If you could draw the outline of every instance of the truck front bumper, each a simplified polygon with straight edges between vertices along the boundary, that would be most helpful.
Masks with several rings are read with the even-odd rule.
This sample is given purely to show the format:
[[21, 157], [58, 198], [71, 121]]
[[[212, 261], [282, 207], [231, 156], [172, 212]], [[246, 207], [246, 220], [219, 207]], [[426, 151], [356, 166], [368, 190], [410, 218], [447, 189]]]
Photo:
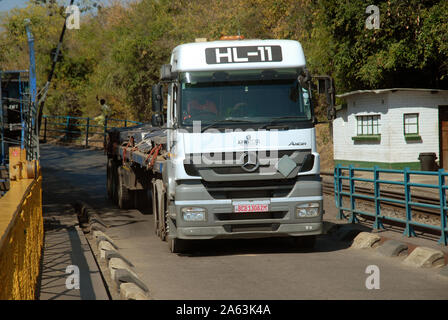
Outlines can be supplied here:
[[[273, 237], [315, 235], [322, 234], [323, 232], [322, 216], [323, 212], [323, 200], [322, 196], [308, 196], [304, 197], [282, 198], [269, 199], [270, 205], [268, 213], [233, 213], [233, 207], [232, 200], [222, 200], [176, 201], [170, 209], [169, 230], [169, 237], [173, 237], [184, 239], [256, 238]], [[190, 222], [192, 221], [183, 221], [181, 209], [187, 207], [198, 207], [206, 210], [206, 221]], [[296, 215], [296, 209], [298, 205], [307, 203], [319, 203], [319, 214], [314, 217], [298, 218]]]

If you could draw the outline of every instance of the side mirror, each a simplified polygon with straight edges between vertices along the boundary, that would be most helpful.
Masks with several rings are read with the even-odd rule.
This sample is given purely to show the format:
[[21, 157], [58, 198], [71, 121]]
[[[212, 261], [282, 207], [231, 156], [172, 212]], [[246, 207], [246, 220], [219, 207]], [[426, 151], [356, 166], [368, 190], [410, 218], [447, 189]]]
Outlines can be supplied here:
[[162, 111], [163, 103], [163, 98], [162, 91], [163, 87], [159, 84], [152, 86], [152, 111], [156, 113], [160, 112]]
[[163, 116], [159, 113], [155, 113], [157, 114], [153, 114], [151, 119], [151, 123], [153, 127], [161, 127], [163, 124]]
[[308, 87], [309, 83], [311, 80], [312, 79], [310, 74], [308, 70], [306, 68], [303, 73], [298, 77], [298, 81], [303, 88], [304, 88]]
[[324, 94], [326, 95], [327, 105], [327, 116], [328, 120], [333, 120], [334, 116], [335, 92], [333, 79], [329, 76], [325, 75], [323, 76], [317, 76], [314, 78], [318, 80], [318, 85], [317, 92], [320, 94]]
[[160, 70], [160, 80], [163, 81], [172, 81], [175, 75], [171, 70], [172, 68], [171, 64], [163, 64]]

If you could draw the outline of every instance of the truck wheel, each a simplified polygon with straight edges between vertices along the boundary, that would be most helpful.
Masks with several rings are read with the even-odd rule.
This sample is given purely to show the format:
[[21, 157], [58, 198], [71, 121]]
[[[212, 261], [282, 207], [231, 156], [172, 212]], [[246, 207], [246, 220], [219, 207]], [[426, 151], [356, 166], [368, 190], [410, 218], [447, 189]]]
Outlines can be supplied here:
[[154, 219], [154, 230], [156, 235], [159, 236], [158, 231], [159, 231], [158, 222], [158, 216], [157, 211], [158, 213], [157, 202], [157, 188], [155, 183], [152, 183], [152, 187], [151, 189], [153, 202], [152, 200], [152, 212]]
[[153, 208], [152, 210], [153, 204], [153, 200], [152, 202], [153, 196], [152, 185], [151, 183], [148, 187], [143, 190], [142, 195], [142, 201], [143, 207], [142, 209], [144, 214], [153, 214]]
[[134, 208], [139, 210], [142, 214], [150, 214], [152, 213], [151, 208], [151, 203], [148, 199], [147, 189], [142, 189], [144, 190], [136, 190], [132, 191], [133, 199], [133, 206]]
[[154, 225], [155, 231], [157, 236], [164, 242], [166, 238], [166, 216], [165, 207], [166, 197], [166, 193], [164, 189], [163, 180], [158, 179], [153, 182], [153, 193], [154, 197], [153, 203]]
[[131, 201], [131, 195], [128, 189], [129, 188], [126, 188], [124, 184], [123, 179], [122, 167], [119, 167], [117, 171], [118, 181], [117, 185], [118, 189], [118, 205], [120, 209], [127, 209], [130, 207]]
[[186, 240], [175, 238], [170, 238], [172, 239], [168, 239], [169, 248], [172, 253], [184, 253], [188, 251], [188, 240]]
[[117, 165], [113, 162], [112, 161], [111, 174], [111, 188], [112, 196], [111, 198], [114, 204], [118, 204], [118, 170]]
[[312, 235], [308, 236], [304, 236], [294, 237], [294, 241], [297, 247], [298, 246], [299, 248], [308, 249], [312, 249], [315, 247], [316, 239], [316, 235]]

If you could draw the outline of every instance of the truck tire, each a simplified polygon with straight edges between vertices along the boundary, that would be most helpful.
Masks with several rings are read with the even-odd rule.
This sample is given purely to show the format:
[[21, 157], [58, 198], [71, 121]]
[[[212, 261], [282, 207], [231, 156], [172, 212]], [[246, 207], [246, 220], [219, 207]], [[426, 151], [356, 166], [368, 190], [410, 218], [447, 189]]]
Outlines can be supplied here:
[[168, 239], [169, 248], [171, 253], [183, 253], [187, 252], [189, 247], [189, 243], [188, 240], [186, 240], [175, 238], [170, 238], [172, 239]]
[[316, 239], [316, 235], [310, 235], [308, 236], [304, 236], [294, 237], [294, 241], [297, 247], [301, 248], [302, 249], [312, 249], [315, 247]]
[[162, 241], [166, 240], [167, 233], [166, 212], [166, 193], [162, 179], [158, 179], [153, 182], [153, 205], [154, 223], [155, 233]]
[[153, 214], [153, 208], [152, 210], [153, 204], [153, 200], [152, 202], [153, 197], [152, 184], [151, 184], [146, 188], [144, 189], [143, 194], [143, 207], [142, 209], [144, 214]]
[[152, 200], [152, 212], [154, 220], [154, 231], [157, 236], [159, 236], [158, 233], [159, 230], [158, 225], [158, 218], [157, 211], [158, 213], [157, 202], [157, 188], [155, 182], [152, 182], [152, 187], [151, 189], [153, 202]]
[[151, 206], [151, 201], [150, 203], [151, 196], [148, 196], [148, 192], [147, 188], [142, 190], [138, 190], [132, 191], [134, 204], [134, 208], [138, 209], [141, 213], [145, 214], [149, 214], [152, 213]]
[[117, 187], [118, 190], [117, 195], [118, 205], [120, 209], [126, 209], [130, 208], [132, 198], [130, 193], [128, 189], [124, 184], [123, 179], [123, 168], [119, 167], [117, 171], [118, 180]]

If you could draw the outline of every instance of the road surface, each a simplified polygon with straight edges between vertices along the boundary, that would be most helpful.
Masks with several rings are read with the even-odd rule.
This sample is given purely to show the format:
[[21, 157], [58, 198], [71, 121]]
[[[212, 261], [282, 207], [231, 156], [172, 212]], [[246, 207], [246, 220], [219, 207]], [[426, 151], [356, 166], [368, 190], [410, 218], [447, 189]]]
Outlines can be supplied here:
[[[121, 210], [106, 198], [106, 157], [102, 151], [89, 150], [50, 145], [41, 145], [41, 162], [43, 169], [44, 199], [44, 211], [58, 205], [69, 204], [82, 199], [95, 209], [110, 227], [106, 232], [118, 246], [121, 253], [132, 262], [139, 277], [148, 286], [152, 299], [280, 299], [285, 300], [308, 299], [448, 299], [448, 278], [438, 275], [437, 270], [417, 269], [402, 265], [399, 258], [385, 258], [377, 255], [374, 250], [349, 249], [350, 243], [336, 240], [327, 234], [318, 239], [315, 249], [309, 252], [298, 250], [289, 239], [237, 240], [218, 240], [195, 245], [191, 253], [182, 255], [170, 253], [167, 244], [156, 237], [153, 227], [153, 216], [136, 210]], [[366, 280], [369, 276], [365, 269], [371, 265], [378, 266], [380, 273], [380, 289], [366, 289]], [[334, 212], [333, 197], [327, 196], [325, 200], [326, 216]]]

